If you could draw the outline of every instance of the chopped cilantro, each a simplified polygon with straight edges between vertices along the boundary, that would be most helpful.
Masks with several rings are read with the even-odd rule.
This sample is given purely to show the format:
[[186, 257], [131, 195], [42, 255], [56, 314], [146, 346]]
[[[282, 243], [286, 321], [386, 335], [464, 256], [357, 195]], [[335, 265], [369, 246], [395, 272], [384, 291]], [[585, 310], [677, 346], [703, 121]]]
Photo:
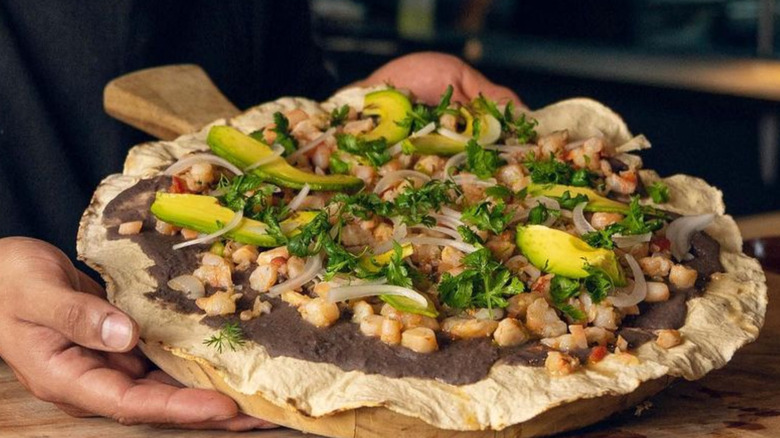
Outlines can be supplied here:
[[491, 257], [489, 250], [485, 248], [481, 248], [476, 251], [464, 257], [463, 262], [466, 269], [456, 276], [447, 273], [443, 274], [438, 288], [441, 301], [452, 308], [462, 309], [478, 307], [491, 309], [495, 307], [504, 308], [508, 305], [507, 297], [523, 292], [525, 286], [517, 277], [513, 276], [509, 270]]
[[585, 289], [591, 297], [594, 303], [599, 303], [607, 297], [608, 292], [614, 288], [614, 281], [602, 270], [589, 265], [588, 265], [584, 268], [590, 275], [583, 280], [583, 285]]
[[464, 210], [460, 219], [467, 223], [474, 225], [479, 229], [499, 234], [504, 231], [513, 216], [513, 212], [506, 209], [507, 205], [503, 202], [496, 204], [491, 207], [491, 202], [485, 201], [469, 207]]
[[405, 223], [410, 225], [422, 223], [428, 226], [435, 226], [435, 221], [432, 217], [428, 216], [429, 213], [437, 211], [444, 205], [451, 203], [453, 200], [453, 195], [457, 190], [457, 186], [451, 181], [431, 180], [419, 188], [409, 187], [398, 195], [394, 200], [392, 204], [392, 211], [394, 215], [402, 217]]
[[492, 177], [502, 162], [497, 151], [488, 150], [479, 145], [474, 139], [468, 141], [466, 148], [467, 157], [466, 166], [467, 170], [474, 174], [481, 179], [486, 179]]
[[586, 169], [578, 169], [573, 173], [571, 178], [570, 185], [578, 187], [592, 187], [596, 181], [597, 175], [594, 173]]
[[550, 156], [549, 158], [536, 160], [534, 156], [530, 154], [530, 158], [523, 163], [531, 171], [531, 178], [534, 183], [551, 184], [559, 184], [568, 185], [571, 181], [574, 171], [571, 166]]
[[348, 105], [342, 105], [341, 107], [335, 108], [331, 111], [330, 116], [330, 126], [335, 127], [344, 124], [349, 114], [350, 109]]
[[475, 102], [476, 106], [496, 118], [502, 124], [502, 131], [509, 133], [516, 138], [521, 143], [527, 143], [536, 138], [535, 128], [538, 123], [537, 121], [526, 117], [525, 113], [516, 118], [514, 117], [514, 105], [511, 101], [507, 104], [503, 113], [500, 112], [495, 102], [487, 98], [480, 93]]
[[572, 197], [570, 192], [567, 189], [563, 194], [558, 200], [561, 207], [568, 210], [572, 210], [579, 204], [583, 202], [588, 202], [589, 200], [588, 196], [584, 194], [579, 194], [573, 197]]
[[474, 231], [470, 228], [462, 225], [457, 227], [457, 230], [461, 236], [464, 242], [471, 244], [477, 244], [482, 245], [484, 242], [482, 238]]
[[495, 199], [507, 200], [513, 196], [513, 192], [508, 188], [500, 185], [497, 185], [489, 187], [485, 190], [485, 194]]
[[548, 220], [550, 216], [558, 217], [560, 214], [560, 210], [548, 209], [545, 205], [540, 203], [532, 208], [529, 212], [528, 223], [537, 225], [543, 223]]
[[280, 144], [284, 149], [284, 155], [286, 156], [296, 151], [298, 146], [296, 141], [290, 133], [289, 120], [280, 112], [275, 112], [273, 116], [275, 127], [271, 130], [276, 133], [276, 138], [274, 142], [276, 144]]
[[414, 132], [421, 129], [432, 122], [438, 122], [438, 120], [443, 114], [455, 112], [449, 109], [453, 92], [453, 88], [450, 84], [445, 91], [436, 107], [431, 108], [423, 104], [415, 104], [413, 108], [412, 112], [407, 112], [406, 116], [403, 120], [395, 122], [397, 125], [408, 129]]
[[550, 295], [556, 308], [574, 320], [584, 319], [585, 316], [582, 311], [567, 302], [571, 298], [579, 296], [581, 288], [581, 283], [577, 280], [558, 275], [555, 275], [551, 281], [550, 288]]
[[349, 134], [339, 134], [336, 136], [338, 149], [359, 156], [364, 157], [373, 167], [378, 167], [390, 161], [392, 157], [387, 150], [387, 144], [384, 138], [380, 138], [375, 140], [365, 140]]
[[329, 161], [329, 168], [332, 174], [345, 174], [349, 172], [350, 167], [349, 163], [342, 160], [335, 154], [331, 154]]
[[648, 232], [655, 231], [663, 227], [664, 223], [662, 219], [656, 219], [646, 220], [644, 214], [644, 210], [639, 203], [639, 196], [633, 196], [629, 205], [629, 211], [624, 220], [619, 223], [626, 229], [619, 231], [623, 234], [643, 234]]
[[657, 181], [646, 187], [647, 191], [655, 203], [659, 204], [668, 202], [670, 198], [668, 186], [661, 181]]
[[412, 280], [407, 267], [403, 260], [403, 249], [401, 245], [396, 242], [393, 242], [393, 254], [388, 264], [383, 267], [383, 271], [384, 275], [387, 279], [388, 284], [411, 288], [412, 286]]

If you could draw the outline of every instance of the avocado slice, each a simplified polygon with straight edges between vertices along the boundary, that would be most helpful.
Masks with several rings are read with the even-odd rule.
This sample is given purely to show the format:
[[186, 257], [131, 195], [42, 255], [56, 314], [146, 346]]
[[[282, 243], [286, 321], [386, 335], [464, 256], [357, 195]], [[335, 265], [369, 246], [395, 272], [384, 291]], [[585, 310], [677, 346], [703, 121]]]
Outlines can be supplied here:
[[[366, 254], [360, 257], [359, 264], [365, 269], [371, 272], [377, 272], [381, 270], [382, 266], [389, 264], [392, 258], [395, 253], [394, 248], [381, 254], [376, 255]], [[412, 243], [406, 243], [402, 245], [402, 250], [401, 259], [406, 258], [412, 255], [414, 251]]]
[[568, 190], [571, 196], [581, 195], [586, 195], [589, 201], [583, 210], [591, 212], [612, 212], [626, 214], [630, 211], [629, 206], [623, 203], [609, 199], [588, 188], [555, 184], [539, 184], [531, 183], [528, 187], [528, 194], [536, 196], [561, 197]]
[[[151, 207], [151, 211], [158, 219], [171, 224], [208, 234], [216, 232], [233, 219], [235, 212], [228, 208], [219, 205], [217, 198], [209, 196], [190, 194], [178, 194], [158, 192], [154, 202]], [[226, 233], [225, 236], [238, 242], [265, 247], [272, 247], [281, 245], [274, 238], [265, 232], [267, 226], [263, 223], [249, 218], [243, 218], [239, 226]], [[298, 229], [312, 220], [318, 212], [298, 212], [293, 216], [281, 222], [280, 226], [286, 235], [291, 236], [297, 233]]]
[[412, 112], [412, 106], [409, 98], [397, 90], [393, 89], [387, 89], [369, 93], [365, 95], [364, 100], [363, 115], [370, 116], [375, 116], [379, 118], [379, 122], [375, 128], [361, 137], [367, 140], [376, 140], [383, 137], [389, 145], [395, 144], [408, 136], [410, 132], [410, 128], [401, 127], [396, 123], [405, 119], [408, 113]]
[[583, 278], [589, 275], [585, 268], [586, 264], [602, 270], [612, 279], [616, 286], [621, 287], [626, 285], [626, 280], [614, 252], [603, 248], [593, 248], [582, 240], [566, 232], [540, 225], [531, 225], [525, 226], [519, 225], [517, 229], [516, 242], [520, 250], [534, 266], [546, 272], [571, 278]]
[[[292, 166], [284, 158], [280, 158], [251, 170], [250, 172], [272, 183], [291, 188], [300, 189], [307, 183], [312, 190], [356, 190], [361, 188], [364, 184], [361, 179], [347, 175], [319, 175], [301, 170]], [[242, 169], [272, 154], [271, 148], [259, 141], [229, 126], [215, 126], [210, 129], [206, 142], [214, 153]]]
[[[450, 156], [465, 151], [466, 143], [442, 135], [437, 133], [432, 133], [423, 136], [407, 138], [402, 144], [402, 149], [405, 154], [417, 153], [415, 154], [429, 155]], [[499, 121], [489, 114], [481, 114], [477, 116], [481, 119], [481, 132], [478, 142], [481, 144], [492, 144], [500, 138], [501, 130], [501, 125]], [[473, 116], [465, 108], [461, 108], [461, 113], [466, 121], [466, 127], [461, 135], [470, 138], [473, 136]]]

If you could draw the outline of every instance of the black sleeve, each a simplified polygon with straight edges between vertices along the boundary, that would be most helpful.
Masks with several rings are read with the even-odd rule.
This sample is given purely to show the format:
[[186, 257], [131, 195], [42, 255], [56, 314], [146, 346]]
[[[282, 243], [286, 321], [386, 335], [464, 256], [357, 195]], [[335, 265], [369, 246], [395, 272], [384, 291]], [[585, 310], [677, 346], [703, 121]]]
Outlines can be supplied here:
[[306, 0], [277, 2], [232, 0], [214, 1], [89, 0], [68, 3], [60, 0], [0, 0], [0, 181], [0, 236], [25, 235], [48, 240], [74, 257], [77, 223], [100, 179], [120, 171], [127, 149], [148, 137], [109, 118], [102, 110], [102, 90], [107, 82], [118, 76], [141, 68], [178, 63], [200, 64], [239, 109], [285, 95], [326, 96], [334, 84], [326, 73], [311, 34]]

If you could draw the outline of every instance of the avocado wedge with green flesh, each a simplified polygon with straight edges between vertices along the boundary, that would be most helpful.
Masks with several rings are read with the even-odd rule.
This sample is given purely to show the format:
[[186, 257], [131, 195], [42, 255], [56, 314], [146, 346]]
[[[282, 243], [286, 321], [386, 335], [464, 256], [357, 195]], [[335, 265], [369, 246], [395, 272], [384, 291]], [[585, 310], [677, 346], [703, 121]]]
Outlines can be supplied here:
[[[154, 202], [151, 207], [151, 212], [159, 219], [170, 224], [208, 234], [214, 233], [226, 225], [233, 219], [235, 212], [228, 208], [219, 205], [217, 198], [209, 196], [190, 194], [178, 194], [158, 192]], [[238, 242], [265, 247], [273, 247], [281, 245], [272, 236], [266, 233], [267, 224], [248, 218], [243, 218], [238, 226], [225, 234], [225, 236]], [[297, 233], [298, 229], [312, 220], [316, 216], [317, 212], [300, 212], [280, 223], [281, 228], [286, 235], [291, 236]]]
[[531, 225], [525, 226], [519, 225], [517, 229], [516, 242], [520, 250], [532, 264], [543, 271], [570, 278], [586, 278], [589, 274], [585, 268], [589, 265], [605, 272], [613, 281], [616, 286], [621, 287], [626, 285], [626, 279], [613, 251], [602, 248], [593, 248], [582, 240], [566, 232], [540, 225]]
[[[277, 159], [249, 171], [265, 180], [281, 186], [298, 189], [309, 183], [311, 190], [356, 190], [362, 188], [364, 184], [361, 179], [347, 175], [319, 175], [301, 170], [290, 165], [284, 158], [278, 157]], [[271, 148], [259, 141], [229, 126], [215, 126], [210, 129], [207, 139], [208, 145], [215, 154], [225, 159], [238, 167], [243, 169], [264, 158], [272, 155]]]
[[406, 118], [407, 114], [412, 112], [412, 106], [409, 98], [400, 92], [394, 89], [387, 89], [369, 93], [365, 95], [364, 100], [363, 115], [368, 116], [375, 116], [380, 119], [376, 127], [362, 136], [366, 140], [377, 140], [384, 137], [388, 145], [392, 145], [402, 140], [408, 136], [411, 128], [399, 126], [397, 122], [399, 122]]
[[626, 214], [630, 210], [628, 205], [620, 202], [609, 199], [588, 188], [554, 184], [539, 184], [531, 183], [528, 187], [528, 195], [535, 196], [562, 197], [564, 193], [568, 191], [572, 197], [582, 194], [587, 196], [589, 200], [584, 210], [591, 212], [612, 212]]
[[402, 149], [405, 154], [435, 155], [444, 156], [450, 156], [465, 151], [465, 144], [436, 133], [423, 135], [423, 136], [407, 138], [402, 144]]

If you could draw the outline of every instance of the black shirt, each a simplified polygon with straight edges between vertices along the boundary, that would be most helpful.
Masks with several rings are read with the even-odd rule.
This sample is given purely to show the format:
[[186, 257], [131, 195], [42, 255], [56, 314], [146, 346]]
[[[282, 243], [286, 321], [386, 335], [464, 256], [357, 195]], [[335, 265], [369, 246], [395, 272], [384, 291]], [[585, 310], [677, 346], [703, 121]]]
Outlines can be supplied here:
[[133, 145], [149, 138], [111, 118], [102, 111], [102, 90], [106, 83], [117, 76], [143, 68], [174, 63], [193, 63], [202, 66], [226, 96], [241, 108], [286, 95], [303, 95], [321, 99], [332, 90], [333, 81], [328, 78], [311, 34], [306, 0], [271, 1], [229, 0], [216, 1], [95, 0], [73, 1], [51, 0], [0, 0], [0, 214], [0, 236], [25, 235], [48, 240], [74, 258], [78, 221], [99, 181], [108, 174], [120, 172], [126, 152]]

